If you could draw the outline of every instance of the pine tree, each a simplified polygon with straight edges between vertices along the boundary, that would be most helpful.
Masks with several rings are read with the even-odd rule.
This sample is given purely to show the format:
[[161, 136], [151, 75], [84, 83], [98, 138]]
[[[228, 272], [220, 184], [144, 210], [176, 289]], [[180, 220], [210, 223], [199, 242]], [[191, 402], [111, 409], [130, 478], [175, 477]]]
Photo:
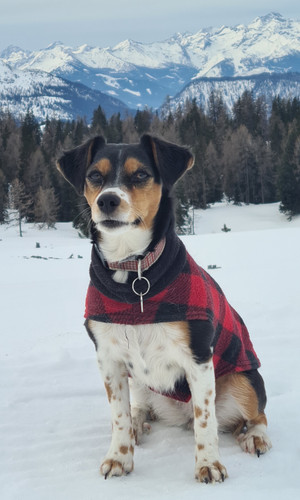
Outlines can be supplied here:
[[280, 167], [278, 178], [278, 187], [281, 201], [280, 210], [288, 215], [290, 219], [295, 215], [300, 213], [300, 140], [296, 125], [294, 125], [290, 131]]
[[87, 135], [89, 135], [89, 130], [85, 119], [79, 117], [75, 123], [75, 125], [73, 135], [73, 142], [74, 146], [78, 146], [78, 145], [82, 144]]
[[134, 120], [134, 124], [137, 132], [139, 136], [149, 131], [151, 123], [152, 117], [152, 116], [149, 110], [138, 110], [136, 113]]
[[5, 221], [7, 200], [7, 195], [6, 188], [7, 184], [6, 182], [6, 178], [1, 168], [0, 169], [0, 223], [4, 222]]
[[99, 105], [97, 109], [95, 110], [93, 114], [91, 128], [93, 135], [101, 135], [105, 137], [106, 137], [107, 133], [107, 129], [108, 125], [107, 121], [106, 116], [100, 105]]
[[8, 223], [14, 225], [18, 225], [19, 229], [19, 234], [21, 238], [23, 235], [22, 226], [22, 222], [24, 218], [28, 217], [30, 208], [32, 205], [32, 201], [26, 193], [25, 185], [19, 179], [15, 179], [10, 186], [9, 190], [8, 201], [9, 199]]
[[44, 188], [40, 187], [37, 193], [34, 207], [34, 211], [35, 221], [39, 223], [41, 228], [45, 226], [45, 225], [49, 228], [54, 226], [57, 221], [57, 217], [59, 208], [58, 200], [53, 188]]
[[234, 131], [224, 146], [223, 154], [224, 174], [224, 192], [228, 198], [232, 200], [237, 204], [244, 202], [245, 203], [249, 203], [253, 202], [253, 186], [256, 173], [256, 167], [254, 153], [253, 139], [244, 124]]
[[123, 139], [122, 130], [122, 122], [120, 117], [120, 113], [119, 113], [112, 115], [112, 116], [109, 121], [107, 129], [107, 141], [111, 143], [121, 143]]
[[222, 153], [222, 149], [223, 145], [229, 125], [229, 118], [226, 107], [223, 101], [222, 95], [220, 93], [212, 92], [210, 96], [208, 118], [210, 123], [211, 135], [210, 140], [214, 143], [219, 159]]
[[223, 196], [223, 188], [221, 167], [221, 163], [218, 157], [217, 151], [212, 141], [208, 145], [205, 153], [204, 162], [204, 167], [206, 182], [206, 200], [207, 204], [213, 203], [221, 200]]
[[128, 116], [122, 123], [122, 130], [123, 142], [128, 144], [133, 143], [137, 143], [139, 140], [139, 134], [138, 134], [135, 126], [134, 119], [132, 116]]
[[21, 135], [20, 158], [20, 166], [19, 179], [23, 182], [28, 193], [30, 192], [30, 188], [27, 189], [27, 174], [28, 168], [30, 164], [32, 156], [35, 151], [40, 143], [41, 137], [40, 129], [39, 125], [32, 112], [28, 110], [21, 124]]
[[189, 212], [190, 205], [189, 201], [186, 196], [184, 188], [184, 183], [183, 179], [176, 184], [175, 191], [175, 204], [176, 226], [176, 232], [179, 234], [191, 234], [191, 218]]

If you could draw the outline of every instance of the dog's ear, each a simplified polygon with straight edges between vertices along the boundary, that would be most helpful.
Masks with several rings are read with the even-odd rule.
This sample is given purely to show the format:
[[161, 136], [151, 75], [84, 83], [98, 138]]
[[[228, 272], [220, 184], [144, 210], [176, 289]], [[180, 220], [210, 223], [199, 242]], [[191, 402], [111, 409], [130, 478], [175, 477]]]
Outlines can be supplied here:
[[164, 184], [167, 189], [171, 189], [175, 183], [187, 170], [191, 169], [194, 163], [194, 158], [190, 151], [185, 147], [170, 143], [147, 134], [142, 136], [140, 141], [142, 146], [147, 150], [148, 154], [151, 154]]
[[83, 144], [71, 150], [64, 152], [57, 162], [57, 168], [71, 185], [73, 185], [79, 194], [83, 194], [85, 177], [85, 174], [88, 167], [92, 162], [96, 151], [105, 145], [105, 139], [101, 136], [96, 136]]

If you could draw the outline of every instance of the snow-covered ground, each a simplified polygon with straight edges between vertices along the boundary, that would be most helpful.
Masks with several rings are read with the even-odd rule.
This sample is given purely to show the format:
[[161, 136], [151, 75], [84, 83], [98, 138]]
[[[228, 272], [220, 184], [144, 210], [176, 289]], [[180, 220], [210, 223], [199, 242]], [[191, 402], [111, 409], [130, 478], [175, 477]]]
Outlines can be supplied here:
[[[206, 211], [195, 212], [196, 236], [182, 237], [190, 251], [202, 267], [217, 266], [211, 273], [223, 288], [229, 300], [243, 317], [250, 331], [255, 348], [262, 362], [261, 372], [264, 377], [268, 394], [269, 435], [273, 443], [273, 450], [259, 458], [244, 454], [229, 435], [220, 435], [221, 457], [230, 475], [224, 484], [206, 485], [196, 483], [194, 479], [194, 448], [192, 432], [155, 423], [151, 433], [135, 451], [135, 470], [130, 476], [105, 481], [99, 474], [99, 466], [110, 442], [110, 410], [97, 366], [93, 345], [86, 334], [83, 325], [84, 298], [88, 281], [90, 246], [88, 241], [80, 238], [70, 224], [57, 224], [57, 230], [41, 230], [26, 225], [23, 239], [18, 236], [17, 229], [0, 226], [1, 361], [0, 370], [0, 498], [4, 500], [50, 500], [166, 499], [179, 500], [199, 498], [214, 499], [299, 499], [300, 441], [299, 435], [300, 377], [298, 368], [300, 341], [299, 319], [300, 301], [300, 216], [289, 223], [278, 211], [278, 205], [236, 207], [231, 205], [218, 204]], [[224, 224], [232, 230], [227, 233], [220, 231]]]

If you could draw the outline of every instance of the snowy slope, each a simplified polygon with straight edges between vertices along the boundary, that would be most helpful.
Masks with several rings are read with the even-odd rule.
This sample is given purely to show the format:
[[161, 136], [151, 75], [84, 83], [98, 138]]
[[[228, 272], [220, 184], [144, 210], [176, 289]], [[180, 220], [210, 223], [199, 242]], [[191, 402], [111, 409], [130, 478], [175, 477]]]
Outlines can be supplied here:
[[189, 66], [191, 65], [189, 56], [183, 48], [174, 37], [168, 40], [160, 42], [154, 42], [146, 44], [130, 40], [126, 40], [111, 49], [112, 53], [120, 58], [137, 66], [146, 67], [150, 69], [155, 69], [169, 67], [172, 61], [172, 65], [184, 65]]
[[196, 77], [209, 77], [242, 76], [268, 72], [273, 72], [300, 71], [299, 59], [300, 45], [300, 22], [296, 20], [286, 19], [278, 13], [271, 13], [265, 16], [259, 17], [248, 25], [240, 25], [232, 27], [223, 26], [213, 30], [207, 34], [202, 32], [184, 38], [182, 42], [189, 54], [193, 63], [199, 70]]
[[[233, 306], [237, 308], [249, 327], [255, 347], [260, 357], [268, 394], [267, 412], [273, 448], [268, 454], [258, 458], [244, 454], [229, 435], [220, 435], [221, 457], [230, 475], [223, 485], [198, 485], [193, 478], [194, 453], [192, 433], [181, 429], [164, 427], [161, 423], [154, 423], [152, 432], [135, 451], [135, 471], [129, 476], [105, 481], [98, 473], [100, 462], [107, 450], [110, 437], [109, 408], [95, 358], [94, 348], [82, 325], [84, 300], [87, 285], [90, 248], [89, 241], [80, 239], [70, 224], [57, 224], [57, 230], [41, 230], [27, 225], [23, 238], [18, 238], [16, 228], [0, 227], [0, 286], [2, 313], [0, 364], [0, 437], [1, 443], [0, 466], [0, 497], [6, 500], [103, 500], [140, 498], [155, 500], [167, 499], [178, 500], [198, 498], [230, 500], [237, 498], [250, 499], [294, 500], [300, 496], [298, 476], [300, 441], [298, 430], [299, 415], [300, 379], [298, 371], [300, 272], [299, 260], [300, 218], [295, 218], [290, 224], [278, 211], [278, 205], [236, 207], [217, 203], [210, 210], [196, 212], [197, 235], [183, 238], [190, 252], [204, 268], [215, 263], [219, 268], [210, 272], [222, 287]], [[224, 233], [220, 230], [225, 222], [232, 232]]]
[[242, 96], [245, 91], [251, 92], [254, 99], [261, 97], [265, 98], [267, 113], [271, 113], [273, 99], [279, 96], [283, 99], [291, 100], [295, 97], [299, 98], [300, 94], [300, 73], [287, 73], [282, 75], [270, 75], [266, 74], [260, 75], [253, 75], [252, 77], [216, 78], [199, 78], [194, 80], [183, 88], [175, 97], [170, 99], [168, 103], [161, 108], [163, 112], [169, 113], [170, 109], [174, 112], [179, 106], [183, 107], [186, 102], [195, 99], [197, 103], [205, 112], [209, 112], [210, 98], [212, 91], [217, 95], [221, 95], [224, 103], [230, 113], [235, 103]]
[[67, 81], [50, 73], [39, 71], [29, 71], [13, 70], [5, 63], [0, 60], [0, 99], [1, 111], [8, 112], [18, 118], [26, 113], [29, 108], [32, 111], [37, 120], [43, 121], [47, 118], [59, 118], [63, 120], [70, 120], [75, 119], [79, 116], [84, 116], [90, 121], [94, 111], [100, 104], [109, 118], [114, 113], [120, 112], [123, 116], [129, 111], [126, 105], [114, 97], [102, 93], [96, 90], [90, 89], [81, 84]]

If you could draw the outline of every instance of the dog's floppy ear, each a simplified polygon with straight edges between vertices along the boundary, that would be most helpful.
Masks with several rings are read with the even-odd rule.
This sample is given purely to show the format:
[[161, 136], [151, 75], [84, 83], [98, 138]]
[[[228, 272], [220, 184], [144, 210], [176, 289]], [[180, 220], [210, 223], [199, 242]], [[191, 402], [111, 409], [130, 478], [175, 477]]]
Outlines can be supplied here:
[[170, 143], [147, 134], [146, 134], [141, 137], [141, 143], [152, 156], [164, 184], [167, 189], [171, 189], [177, 180], [188, 170], [194, 165], [194, 158], [190, 151], [185, 147]]
[[57, 168], [62, 174], [75, 188], [79, 194], [83, 194], [85, 177], [86, 170], [91, 163], [96, 152], [99, 149], [105, 145], [105, 139], [101, 136], [96, 136], [83, 144], [71, 150], [64, 152], [57, 162]]

